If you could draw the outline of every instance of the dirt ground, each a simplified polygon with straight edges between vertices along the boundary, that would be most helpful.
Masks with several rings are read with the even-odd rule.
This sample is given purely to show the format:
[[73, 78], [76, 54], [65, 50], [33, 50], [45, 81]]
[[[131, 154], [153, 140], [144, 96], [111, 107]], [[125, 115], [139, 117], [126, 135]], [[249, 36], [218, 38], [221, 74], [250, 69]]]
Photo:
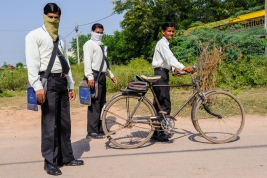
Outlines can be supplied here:
[[[32, 135], [33, 130], [36, 130], [36, 133], [40, 134], [41, 118], [41, 114], [40, 107], [38, 112], [26, 110], [16, 110], [13, 108], [6, 107], [1, 109], [0, 110], [0, 132], [1, 137], [9, 136], [15, 134], [15, 133], [19, 134], [23, 134], [23, 136], [30, 136], [31, 133]], [[80, 108], [71, 109], [72, 128], [73, 127], [80, 126], [78, 127], [84, 128], [84, 134], [86, 129], [85, 125], [86, 117], [86, 107], [78, 107]]]
[[[8, 137], [12, 135], [16, 136], [16, 134], [23, 134], [23, 136], [31, 136], [31, 135], [35, 130], [38, 134], [40, 133], [41, 119], [41, 113], [40, 108], [39, 106], [39, 111], [35, 112], [36, 111], [30, 111], [26, 109], [22, 110], [16, 110], [13, 105], [13, 107], [2, 107], [0, 110], [0, 137]], [[81, 106], [79, 107], [71, 107], [71, 124], [74, 131], [77, 127], [79, 131], [80, 132], [84, 132], [85, 135], [86, 133], [86, 125], [87, 113], [86, 115], [87, 110], [87, 106]], [[254, 120], [256, 123], [259, 118], [263, 119], [267, 119], [267, 116], [254, 115], [250, 115], [245, 117], [247, 118], [245, 119]], [[178, 125], [180, 125], [183, 120], [187, 120], [189, 121], [191, 119], [189, 118], [182, 118], [182, 119], [178, 117]], [[193, 123], [189, 122], [188, 123], [191, 124]], [[184, 122], [187, 123], [187, 122], [187, 121]], [[245, 125], [247, 125], [246, 122]]]

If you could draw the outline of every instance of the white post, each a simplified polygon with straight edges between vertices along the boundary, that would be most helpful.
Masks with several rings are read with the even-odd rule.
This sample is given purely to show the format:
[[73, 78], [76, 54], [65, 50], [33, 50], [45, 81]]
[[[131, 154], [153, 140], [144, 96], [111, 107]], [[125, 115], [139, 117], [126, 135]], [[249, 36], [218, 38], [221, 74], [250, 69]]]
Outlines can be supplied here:
[[78, 35], [79, 37], [78, 30], [78, 26], [76, 23], [75, 29], [76, 33], [76, 37], [77, 51], [77, 57], [78, 65], [80, 65], [79, 51], [79, 46]]

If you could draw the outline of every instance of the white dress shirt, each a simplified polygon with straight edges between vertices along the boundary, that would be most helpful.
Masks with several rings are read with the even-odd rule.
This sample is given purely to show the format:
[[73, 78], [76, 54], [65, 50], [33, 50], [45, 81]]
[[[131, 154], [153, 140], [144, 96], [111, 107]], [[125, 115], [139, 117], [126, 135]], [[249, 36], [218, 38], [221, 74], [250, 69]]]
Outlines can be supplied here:
[[160, 68], [158, 67], [164, 68], [170, 70], [172, 69], [172, 67], [180, 69], [183, 69], [185, 66], [177, 60], [175, 56], [173, 54], [169, 47], [169, 42], [165, 37], [161, 37], [163, 38], [159, 40], [156, 45], [154, 54], [152, 62], [152, 67], [155, 68]]
[[[52, 54], [53, 48], [53, 41], [52, 37], [48, 34], [44, 26], [43, 27], [36, 29], [32, 31], [26, 36], [25, 41], [26, 63], [28, 71], [28, 77], [30, 85], [34, 88], [35, 91], [42, 89], [43, 89], [43, 87], [40, 80], [39, 72], [45, 72], [46, 70]], [[61, 64], [58, 57], [56, 56], [52, 69], [51, 68], [51, 73], [61, 73], [62, 69]], [[68, 81], [68, 85], [69, 89], [74, 89], [74, 82], [72, 78], [72, 73], [70, 68], [68, 75], [66, 75]], [[64, 54], [63, 50], [66, 51], [66, 48], [63, 40], [61, 39], [60, 38], [58, 47], [63, 54]], [[70, 67], [70, 65], [67, 56], [66, 55], [66, 59]]]
[[[84, 45], [83, 47], [84, 57], [84, 71], [85, 75], [88, 79], [89, 80], [94, 80], [93, 74], [93, 70], [98, 71], [100, 70], [100, 68], [103, 58], [103, 53], [101, 48], [97, 43], [92, 40], [88, 40]], [[104, 62], [103, 68], [101, 72], [106, 72], [106, 75], [110, 78], [114, 77], [113, 73], [107, 68], [107, 65], [105, 61]]]

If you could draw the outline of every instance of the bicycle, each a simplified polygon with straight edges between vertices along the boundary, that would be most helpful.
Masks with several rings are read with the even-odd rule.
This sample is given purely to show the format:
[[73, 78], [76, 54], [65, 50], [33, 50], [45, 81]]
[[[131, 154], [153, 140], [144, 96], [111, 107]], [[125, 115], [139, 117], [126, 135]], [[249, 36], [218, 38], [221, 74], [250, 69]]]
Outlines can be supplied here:
[[[189, 102], [192, 106], [191, 113], [191, 119], [194, 127], [204, 138], [213, 143], [225, 143], [233, 141], [241, 132], [244, 126], [245, 120], [244, 110], [242, 104], [234, 95], [227, 91], [213, 90], [202, 92], [199, 85], [198, 76], [193, 74], [197, 71], [195, 70], [189, 74], [192, 82], [189, 84], [165, 85], [153, 85], [152, 83], [158, 80], [160, 76], [156, 76], [150, 77], [142, 74], [140, 80], [147, 83], [147, 89], [144, 91], [137, 91], [126, 89], [122, 89], [120, 94], [113, 96], [104, 106], [101, 113], [101, 117], [103, 129], [104, 132], [109, 141], [120, 148], [126, 148], [130, 149], [139, 147], [145, 144], [152, 136], [155, 130], [162, 129], [168, 133], [170, 138], [173, 134], [171, 131], [175, 125], [175, 118]], [[163, 86], [177, 87], [192, 86], [193, 88], [193, 94], [188, 99], [172, 116], [166, 115], [166, 112], [162, 111], [156, 96], [152, 87], [161, 87]], [[155, 101], [160, 109], [161, 110], [157, 113], [155, 108], [151, 101], [145, 97], [145, 96], [149, 89], [152, 93]], [[187, 74], [186, 72], [181, 75]]]

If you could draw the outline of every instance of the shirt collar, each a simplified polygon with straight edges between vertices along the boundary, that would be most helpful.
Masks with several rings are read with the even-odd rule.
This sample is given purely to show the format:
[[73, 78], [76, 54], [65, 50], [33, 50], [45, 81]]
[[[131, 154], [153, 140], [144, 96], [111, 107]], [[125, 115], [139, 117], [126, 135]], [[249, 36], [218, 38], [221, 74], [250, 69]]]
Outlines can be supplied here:
[[43, 24], [42, 29], [45, 33], [46, 31], [47, 33], [47, 31], [44, 25]]
[[169, 45], [169, 42], [163, 35], [162, 39]]

